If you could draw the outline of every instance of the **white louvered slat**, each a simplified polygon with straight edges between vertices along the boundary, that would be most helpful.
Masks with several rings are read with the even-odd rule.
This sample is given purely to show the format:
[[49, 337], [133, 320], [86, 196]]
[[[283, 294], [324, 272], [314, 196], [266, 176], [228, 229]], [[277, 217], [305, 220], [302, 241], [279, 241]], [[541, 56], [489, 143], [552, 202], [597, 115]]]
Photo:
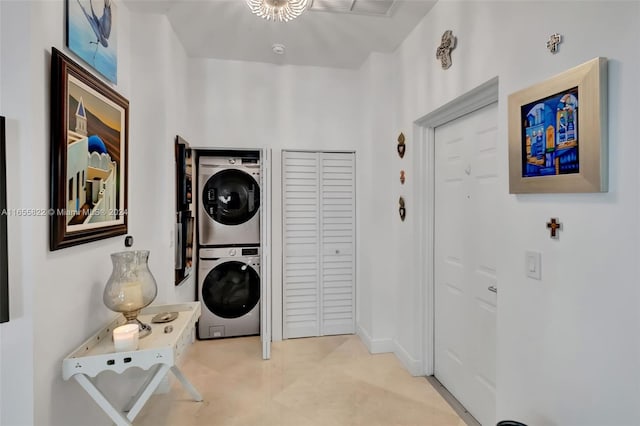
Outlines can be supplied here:
[[348, 231], [352, 229], [352, 226], [349, 224], [329, 224], [325, 223], [323, 226], [323, 230], [328, 231]]
[[299, 230], [295, 230], [295, 231], [290, 230], [286, 233], [285, 237], [288, 238], [303, 238], [316, 237], [317, 235], [317, 230], [315, 229], [303, 229]]
[[337, 306], [342, 306], [342, 304], [348, 305], [350, 306], [352, 302], [352, 299], [339, 294], [326, 294], [324, 295], [325, 303], [329, 306], [333, 306], [334, 304]]
[[288, 188], [287, 191], [287, 199], [289, 203], [294, 202], [294, 200], [303, 200], [314, 201], [317, 199], [317, 195], [311, 191], [295, 191], [294, 189]]
[[[297, 295], [295, 300], [291, 300], [290, 303], [294, 304], [298, 304], [311, 303], [315, 304], [315, 300], [313, 296], [314, 295], [307, 296], [301, 295]], [[291, 296], [288, 297], [291, 298]]]

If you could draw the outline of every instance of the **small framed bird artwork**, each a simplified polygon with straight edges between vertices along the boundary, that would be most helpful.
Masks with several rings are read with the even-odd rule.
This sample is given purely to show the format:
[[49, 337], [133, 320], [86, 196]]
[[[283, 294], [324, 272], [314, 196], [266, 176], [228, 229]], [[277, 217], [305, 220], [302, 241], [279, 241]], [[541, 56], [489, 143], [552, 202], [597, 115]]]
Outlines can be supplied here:
[[117, 22], [116, 5], [114, 0], [66, 0], [67, 12], [67, 47], [84, 61], [113, 83], [117, 83]]

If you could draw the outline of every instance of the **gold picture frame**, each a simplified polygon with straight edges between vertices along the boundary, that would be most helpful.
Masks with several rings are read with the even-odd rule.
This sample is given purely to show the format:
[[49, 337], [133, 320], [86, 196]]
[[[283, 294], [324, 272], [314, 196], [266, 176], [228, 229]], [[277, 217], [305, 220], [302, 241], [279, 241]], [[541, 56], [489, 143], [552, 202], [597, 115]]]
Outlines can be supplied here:
[[526, 193], [583, 193], [608, 191], [607, 58], [598, 57], [540, 83], [512, 94], [508, 97], [509, 165], [509, 192], [513, 194]]

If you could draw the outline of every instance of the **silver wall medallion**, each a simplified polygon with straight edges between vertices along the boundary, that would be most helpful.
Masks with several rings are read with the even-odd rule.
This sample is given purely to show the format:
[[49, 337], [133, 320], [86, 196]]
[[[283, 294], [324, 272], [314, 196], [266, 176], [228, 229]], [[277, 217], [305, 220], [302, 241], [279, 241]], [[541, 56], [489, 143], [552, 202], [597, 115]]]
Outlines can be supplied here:
[[552, 54], [554, 54], [558, 52], [559, 45], [562, 41], [562, 35], [557, 33], [555, 33], [551, 35], [549, 39], [546, 43], [547, 49], [549, 49]]
[[442, 36], [441, 43], [436, 52], [436, 58], [441, 61], [442, 69], [448, 69], [452, 64], [451, 55], [451, 51], [456, 47], [457, 39], [452, 33], [452, 30], [446, 30]]

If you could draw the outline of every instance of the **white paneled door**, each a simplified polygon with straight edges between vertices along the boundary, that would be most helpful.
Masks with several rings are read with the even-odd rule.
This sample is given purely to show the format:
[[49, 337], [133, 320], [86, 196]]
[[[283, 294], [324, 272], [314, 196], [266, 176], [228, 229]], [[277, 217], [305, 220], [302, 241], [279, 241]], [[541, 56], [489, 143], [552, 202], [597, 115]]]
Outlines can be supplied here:
[[498, 183], [496, 152], [497, 132], [497, 103], [435, 128], [435, 240], [434, 245], [435, 331], [434, 375], [482, 425], [494, 425], [496, 421], [495, 399], [496, 367], [496, 316], [497, 303], [496, 274], [496, 202]]
[[353, 153], [332, 153], [283, 151], [283, 338], [290, 338], [354, 333], [355, 329], [354, 273], [355, 269], [355, 182]]
[[283, 200], [283, 338], [315, 336], [320, 335], [320, 303], [319, 292], [320, 270], [320, 206], [319, 194], [320, 167], [318, 154], [305, 152], [283, 152], [282, 166]]
[[354, 153], [320, 153], [321, 168], [320, 197], [321, 218], [320, 222], [321, 264], [321, 335], [349, 334], [355, 332], [354, 268], [355, 262], [355, 194]]

